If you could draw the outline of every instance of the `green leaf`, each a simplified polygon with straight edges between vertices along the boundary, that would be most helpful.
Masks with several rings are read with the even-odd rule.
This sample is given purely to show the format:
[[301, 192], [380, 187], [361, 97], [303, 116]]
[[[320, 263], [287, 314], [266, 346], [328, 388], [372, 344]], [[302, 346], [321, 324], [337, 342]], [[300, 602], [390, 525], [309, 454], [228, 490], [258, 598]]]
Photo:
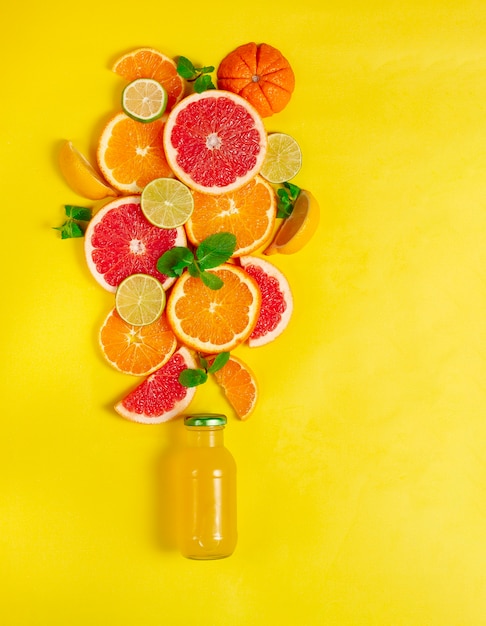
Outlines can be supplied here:
[[196, 71], [200, 72], [202, 74], [207, 74], [212, 72], [216, 69], [215, 68], [214, 66], [204, 66], [206, 67], [196, 68]]
[[205, 238], [198, 247], [196, 251], [196, 255], [199, 265], [202, 270], [213, 268], [225, 263], [232, 255], [236, 248], [236, 238], [234, 234], [227, 232], [222, 233], [216, 233]]
[[186, 387], [194, 387], [202, 384], [206, 382], [208, 378], [207, 374], [204, 370], [200, 369], [193, 369], [189, 368], [181, 371], [178, 378], [180, 384]]
[[277, 217], [282, 218], [290, 217], [288, 216], [292, 213], [293, 205], [291, 199], [288, 192], [284, 189], [280, 188], [277, 192], [278, 197], [277, 208]]
[[70, 205], [65, 205], [65, 213], [67, 217], [73, 219], [83, 221], [89, 221], [92, 216], [91, 209], [83, 207]]
[[185, 268], [190, 267], [194, 262], [194, 255], [187, 247], [181, 246], [176, 246], [165, 252], [157, 261], [157, 268], [159, 272], [167, 276], [174, 277], [178, 277], [181, 275]]
[[180, 56], [178, 60], [177, 67], [177, 72], [179, 75], [187, 80], [190, 80], [198, 77], [198, 73], [192, 62], [184, 56]]
[[199, 355], [199, 362], [201, 366], [206, 372], [208, 371], [208, 367], [209, 365], [207, 359], [200, 354]]
[[291, 198], [294, 203], [300, 193], [301, 189], [296, 185], [289, 182], [284, 182], [284, 187], [288, 189], [290, 193], [290, 198]]
[[200, 277], [204, 284], [209, 288], [213, 290], [217, 290], [223, 287], [224, 283], [220, 277], [207, 271], [200, 272]]
[[214, 373], [220, 370], [228, 361], [230, 357], [230, 352], [222, 352], [217, 355], [210, 366], [207, 370], [210, 373]]
[[202, 74], [198, 76], [194, 83], [194, 89], [196, 93], [201, 93], [207, 90], [216, 89], [215, 85], [214, 85], [210, 76], [206, 74]]
[[75, 222], [69, 219], [63, 225], [59, 227], [55, 227], [54, 229], [60, 231], [61, 235], [61, 239], [66, 239], [83, 237], [84, 235], [83, 231], [79, 225]]

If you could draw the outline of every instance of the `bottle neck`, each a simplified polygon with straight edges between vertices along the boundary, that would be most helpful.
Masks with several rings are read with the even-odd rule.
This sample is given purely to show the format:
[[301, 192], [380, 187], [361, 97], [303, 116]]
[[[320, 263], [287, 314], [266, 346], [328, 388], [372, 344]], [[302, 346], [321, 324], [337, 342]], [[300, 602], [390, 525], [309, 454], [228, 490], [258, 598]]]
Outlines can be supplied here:
[[186, 425], [187, 439], [187, 445], [195, 447], [219, 447], [224, 446], [224, 427], [193, 427], [195, 426], [187, 427]]

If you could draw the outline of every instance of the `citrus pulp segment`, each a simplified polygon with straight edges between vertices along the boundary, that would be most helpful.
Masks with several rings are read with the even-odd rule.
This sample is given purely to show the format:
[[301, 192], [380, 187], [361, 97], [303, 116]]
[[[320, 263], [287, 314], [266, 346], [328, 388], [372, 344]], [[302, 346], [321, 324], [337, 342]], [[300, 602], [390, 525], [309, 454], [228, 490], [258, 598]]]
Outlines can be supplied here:
[[116, 196], [117, 194], [98, 173], [82, 153], [73, 145], [71, 141], [64, 141], [59, 152], [59, 164], [62, 175], [69, 186], [79, 196], [93, 200], [97, 200], [112, 196]]
[[114, 308], [108, 315], [100, 328], [99, 337], [99, 343], [101, 351], [107, 362], [119, 371], [130, 375], [141, 376], [147, 375], [163, 365], [170, 358], [177, 346], [177, 341], [168, 323], [164, 312], [154, 323], [144, 326], [135, 326], [124, 322]]
[[239, 94], [254, 106], [262, 117], [267, 117], [279, 112], [288, 104], [295, 86], [295, 78], [294, 73], [289, 63], [279, 50], [265, 43], [258, 44], [251, 42], [238, 47], [227, 55], [221, 62], [217, 71], [217, 83], [219, 89], [226, 90]]
[[239, 419], [246, 420], [253, 412], [256, 406], [258, 395], [258, 388], [255, 376], [249, 367], [240, 359], [231, 355], [227, 363], [213, 375], [221, 387]]
[[120, 57], [113, 65], [113, 71], [124, 78], [128, 81], [132, 81], [139, 78], [150, 78], [155, 80], [163, 86], [167, 93], [168, 98], [167, 107], [168, 112], [184, 95], [185, 83], [181, 76], [177, 72], [176, 64], [173, 59], [152, 48], [144, 47], [129, 52]]
[[166, 307], [168, 321], [174, 333], [181, 343], [200, 352], [211, 354], [231, 350], [246, 340], [255, 326], [260, 309], [261, 295], [256, 281], [242, 269], [231, 264], [224, 264], [208, 271], [217, 275], [223, 282], [223, 286], [216, 290], [208, 288], [199, 277], [193, 277], [187, 272], [183, 273], [173, 286]]
[[120, 283], [116, 291], [115, 302], [116, 309], [121, 318], [127, 323], [138, 326], [144, 326], [155, 322], [160, 316], [165, 306], [166, 300], [165, 292], [160, 282], [152, 276], [147, 274], [136, 273], [128, 276]]
[[177, 177], [190, 187], [201, 192], [218, 194], [234, 190], [242, 186], [257, 174], [261, 168], [266, 151], [267, 137], [263, 122], [256, 110], [244, 99], [232, 93], [218, 90], [209, 90], [202, 93], [195, 93], [183, 99], [169, 114], [164, 130], [164, 145], [168, 163]]
[[242, 187], [234, 191], [216, 195], [212, 195], [194, 191], [194, 211], [185, 225], [186, 232], [189, 239], [194, 245], [198, 245], [207, 237], [213, 233], [224, 232], [232, 232], [236, 237], [236, 248], [232, 256], [237, 257], [250, 253], [266, 243], [272, 232], [276, 218], [276, 196], [272, 187], [258, 175]]
[[291, 136], [285, 133], [271, 133], [268, 137], [268, 144], [266, 156], [261, 169], [261, 175], [271, 183], [277, 184], [292, 180], [300, 170], [302, 165], [302, 155], [300, 147], [297, 141]]
[[85, 253], [88, 267], [99, 284], [109, 291], [115, 292], [118, 285], [128, 276], [135, 273], [143, 273], [152, 275], [160, 281], [165, 290], [176, 280], [158, 272], [156, 264], [160, 256], [165, 252], [175, 246], [183, 246], [187, 243], [183, 227], [167, 230], [158, 228], [149, 223], [141, 211], [139, 196], [128, 196], [111, 201], [95, 214], [89, 223], [85, 233]]
[[115, 410], [122, 416], [131, 421], [147, 424], [156, 424], [168, 421], [178, 416], [188, 407], [194, 396], [197, 387], [188, 388], [181, 385], [178, 379], [181, 371], [188, 368], [195, 369], [197, 365], [193, 356], [187, 348], [181, 346], [163, 366], [155, 371], [115, 405]]
[[137, 121], [144, 123], [152, 122], [161, 117], [165, 111], [167, 104], [167, 93], [161, 84], [152, 79], [140, 78], [131, 82], [123, 89], [122, 96], [122, 108], [127, 115]]
[[162, 140], [165, 122], [163, 117], [155, 121], [143, 124], [134, 120], [124, 113], [120, 112], [111, 118], [102, 131], [98, 144], [97, 155], [98, 165], [105, 178], [116, 189], [124, 194], [140, 193], [146, 184], [156, 178], [173, 176], [165, 156]]
[[301, 250], [309, 241], [317, 230], [320, 218], [320, 208], [318, 202], [311, 192], [302, 189], [299, 194], [293, 208], [291, 215], [283, 220], [278, 229], [271, 243], [264, 251], [265, 256], [277, 253], [288, 254], [292, 254]]
[[174, 228], [182, 225], [188, 220], [192, 213], [194, 208], [194, 201], [193, 196], [189, 188], [180, 181], [174, 178], [158, 178], [147, 184], [143, 190], [141, 196], [141, 207], [144, 214], [149, 221], [156, 226], [167, 229]]
[[293, 299], [289, 284], [286, 278], [280, 270], [266, 260], [252, 256], [247, 256], [240, 259], [241, 264], [247, 273], [254, 278], [258, 285], [262, 296], [260, 311], [256, 324], [248, 339], [248, 346], [253, 347], [262, 346], [272, 341], [282, 333], [287, 327], [293, 312]]

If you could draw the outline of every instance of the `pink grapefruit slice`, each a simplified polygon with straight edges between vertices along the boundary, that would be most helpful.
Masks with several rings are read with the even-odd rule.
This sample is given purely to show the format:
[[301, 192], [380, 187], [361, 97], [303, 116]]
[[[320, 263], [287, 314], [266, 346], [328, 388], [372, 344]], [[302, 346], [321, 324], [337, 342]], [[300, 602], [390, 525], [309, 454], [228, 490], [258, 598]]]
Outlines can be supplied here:
[[164, 289], [168, 289], [175, 280], [160, 273], [156, 267], [157, 260], [165, 252], [175, 246], [185, 246], [187, 241], [183, 226], [173, 229], [161, 229], [148, 222], [141, 209], [139, 196], [127, 196], [113, 201], [106, 205], [91, 219], [85, 234], [85, 253], [88, 267], [98, 283], [108, 291], [115, 292], [119, 284], [130, 275], [137, 273], [148, 274], [160, 280]]
[[280, 270], [272, 264], [265, 260], [254, 256], [246, 256], [240, 258], [241, 265], [248, 274], [254, 278], [260, 289], [262, 298], [259, 316], [253, 330], [248, 339], [248, 347], [258, 347], [269, 343], [281, 334], [288, 326], [293, 310], [293, 299], [289, 284], [286, 278]]
[[188, 407], [194, 396], [197, 387], [188, 388], [182, 385], [178, 379], [180, 374], [184, 369], [197, 367], [195, 360], [187, 348], [183, 347], [173, 354], [167, 363], [153, 373], [115, 405], [116, 412], [130, 421], [147, 424], [156, 424], [168, 421], [178, 416]]
[[172, 170], [179, 179], [191, 188], [204, 193], [218, 194], [239, 189], [260, 171], [267, 150], [267, 136], [262, 119], [254, 107], [241, 97], [230, 92], [219, 90], [209, 90], [202, 93], [195, 93], [185, 98], [175, 106], [169, 115], [164, 128], [164, 146], [167, 160]]

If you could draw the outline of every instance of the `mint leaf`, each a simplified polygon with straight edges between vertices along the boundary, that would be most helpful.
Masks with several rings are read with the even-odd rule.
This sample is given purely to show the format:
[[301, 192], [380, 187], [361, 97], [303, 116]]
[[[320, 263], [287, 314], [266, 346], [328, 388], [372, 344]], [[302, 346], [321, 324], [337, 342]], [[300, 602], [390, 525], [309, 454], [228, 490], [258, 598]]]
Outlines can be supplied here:
[[220, 370], [228, 361], [230, 357], [230, 352], [222, 352], [216, 356], [207, 370], [208, 373], [214, 373]]
[[194, 387], [202, 384], [207, 381], [208, 377], [207, 373], [201, 369], [193, 369], [189, 368], [181, 371], [178, 378], [180, 384], [186, 387]]
[[289, 190], [289, 194], [294, 203], [300, 193], [301, 189], [296, 185], [289, 182], [284, 182], [284, 187], [288, 189]]
[[210, 76], [206, 74], [202, 74], [195, 79], [194, 85], [194, 89], [196, 93], [201, 93], [207, 90], [216, 89], [215, 85], [214, 85]]
[[202, 270], [213, 268], [225, 263], [232, 255], [236, 248], [236, 238], [234, 234], [227, 232], [216, 233], [205, 238], [198, 247], [196, 251], [196, 255], [199, 266]]
[[66, 239], [83, 237], [84, 233], [80, 226], [74, 221], [69, 219], [63, 225], [59, 227], [55, 227], [54, 230], [60, 231], [61, 235], [61, 239]]
[[204, 284], [209, 288], [213, 290], [217, 290], [223, 287], [224, 283], [222, 279], [218, 276], [206, 271], [200, 272], [200, 277]]
[[179, 75], [187, 80], [191, 80], [197, 78], [198, 74], [196, 69], [190, 60], [183, 56], [180, 56], [178, 60], [177, 67], [177, 72]]
[[165, 252], [157, 261], [157, 268], [159, 272], [167, 276], [174, 277], [180, 277], [185, 268], [191, 267], [194, 262], [194, 255], [187, 247], [181, 246], [176, 246]]
[[91, 209], [83, 207], [70, 205], [65, 205], [65, 213], [67, 217], [76, 220], [85, 221], [89, 221], [92, 216]]

